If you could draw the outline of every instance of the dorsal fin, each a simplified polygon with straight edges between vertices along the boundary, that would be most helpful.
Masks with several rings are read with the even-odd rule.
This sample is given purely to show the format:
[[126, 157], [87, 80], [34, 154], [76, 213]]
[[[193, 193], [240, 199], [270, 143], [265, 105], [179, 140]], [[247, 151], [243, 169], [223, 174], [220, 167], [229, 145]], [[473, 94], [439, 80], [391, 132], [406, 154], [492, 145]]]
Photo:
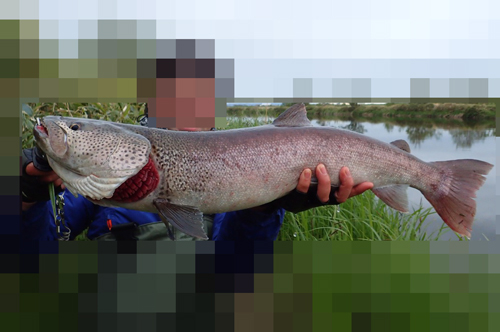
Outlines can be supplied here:
[[307, 113], [305, 105], [303, 103], [299, 104], [296, 104], [290, 107], [277, 118], [274, 120], [273, 125], [279, 127], [294, 127], [307, 126], [311, 126], [311, 123], [307, 117]]
[[397, 140], [390, 143], [391, 144], [406, 152], [411, 153], [411, 150], [408, 143], [404, 140], [400, 140], [402, 139], [398, 140]]

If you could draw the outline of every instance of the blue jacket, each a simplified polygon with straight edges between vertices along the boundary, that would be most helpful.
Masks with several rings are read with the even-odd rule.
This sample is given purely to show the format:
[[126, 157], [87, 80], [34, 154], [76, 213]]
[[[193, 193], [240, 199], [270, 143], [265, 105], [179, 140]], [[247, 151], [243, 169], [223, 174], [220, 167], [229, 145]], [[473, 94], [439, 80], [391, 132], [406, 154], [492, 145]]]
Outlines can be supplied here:
[[[134, 222], [139, 225], [157, 223], [161, 220], [158, 214], [120, 208], [111, 208], [95, 205], [80, 195], [76, 199], [67, 189], [64, 194], [65, 200], [64, 214], [66, 223], [71, 230], [70, 240], [74, 238], [88, 227], [89, 229], [87, 235], [89, 239], [95, 239], [109, 232], [108, 219], [114, 225], [124, 224]], [[252, 210], [245, 210], [216, 214], [214, 218], [212, 240], [267, 240], [271, 241], [276, 239], [284, 218], [285, 210], [279, 209], [271, 213], [265, 213]], [[37, 203], [28, 210], [23, 212], [22, 217], [21, 233], [24, 239], [29, 240], [47, 241], [57, 240], [57, 233], [51, 203], [51, 201]]]

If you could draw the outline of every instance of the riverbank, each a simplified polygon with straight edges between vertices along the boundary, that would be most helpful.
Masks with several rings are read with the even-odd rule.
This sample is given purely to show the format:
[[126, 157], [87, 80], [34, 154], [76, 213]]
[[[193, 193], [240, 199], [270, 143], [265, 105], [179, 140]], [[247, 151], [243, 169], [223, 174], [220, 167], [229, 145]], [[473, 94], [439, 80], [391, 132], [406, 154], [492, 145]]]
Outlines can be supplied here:
[[[371, 105], [351, 103], [350, 105], [332, 105], [328, 104], [306, 105], [307, 113], [313, 116], [335, 116], [345, 118], [365, 118], [363, 119], [378, 118], [413, 119], [443, 119], [470, 122], [494, 121], [496, 114], [495, 104], [470, 104], [448, 103], [424, 103]], [[264, 112], [269, 115], [278, 115], [287, 109], [288, 105], [273, 107], [252, 107], [238, 106], [227, 108], [228, 115], [246, 115], [250, 116], [257, 111], [263, 115]]]

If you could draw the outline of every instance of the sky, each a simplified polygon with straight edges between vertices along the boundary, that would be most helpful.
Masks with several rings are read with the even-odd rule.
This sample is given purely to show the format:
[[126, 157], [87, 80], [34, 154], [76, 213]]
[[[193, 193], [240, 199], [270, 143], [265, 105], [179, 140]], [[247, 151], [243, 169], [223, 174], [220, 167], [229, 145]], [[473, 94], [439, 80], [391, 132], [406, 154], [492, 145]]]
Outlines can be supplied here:
[[[214, 40], [214, 57], [220, 59], [234, 59], [234, 95], [235, 99], [268, 98], [325, 98], [500, 97], [500, 1], [488, 0], [465, 1], [461, 0], [370, 1], [366, 0], [350, 2], [342, 0], [287, 1], [154, 1], [150, 0], [98, 1], [23, 0], [16, 2], [3, 2], [0, 6], [0, 19], [35, 20], [38, 24], [37, 36], [42, 44], [56, 39], [60, 43], [58, 58], [79, 59], [78, 40], [131, 39], [138, 41], [183, 39]], [[424, 84], [414, 79], [425, 79]]]

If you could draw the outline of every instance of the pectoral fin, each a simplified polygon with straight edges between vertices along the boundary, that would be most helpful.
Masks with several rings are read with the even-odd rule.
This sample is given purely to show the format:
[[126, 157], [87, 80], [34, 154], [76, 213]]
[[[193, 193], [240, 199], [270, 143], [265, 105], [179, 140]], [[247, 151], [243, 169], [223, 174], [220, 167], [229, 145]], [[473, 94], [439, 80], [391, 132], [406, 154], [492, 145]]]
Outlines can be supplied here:
[[169, 202], [163, 199], [157, 199], [153, 202], [159, 212], [160, 216], [167, 227], [170, 236], [172, 239], [173, 234], [169, 224], [171, 224], [185, 234], [198, 238], [207, 240], [208, 238], [203, 228], [203, 214], [195, 207], [176, 205]]
[[393, 208], [399, 211], [404, 212], [408, 212], [408, 204], [407, 191], [408, 185], [392, 185], [390, 186], [381, 187], [377, 188], [373, 188], [372, 190], [377, 197], [381, 199], [384, 203]]

